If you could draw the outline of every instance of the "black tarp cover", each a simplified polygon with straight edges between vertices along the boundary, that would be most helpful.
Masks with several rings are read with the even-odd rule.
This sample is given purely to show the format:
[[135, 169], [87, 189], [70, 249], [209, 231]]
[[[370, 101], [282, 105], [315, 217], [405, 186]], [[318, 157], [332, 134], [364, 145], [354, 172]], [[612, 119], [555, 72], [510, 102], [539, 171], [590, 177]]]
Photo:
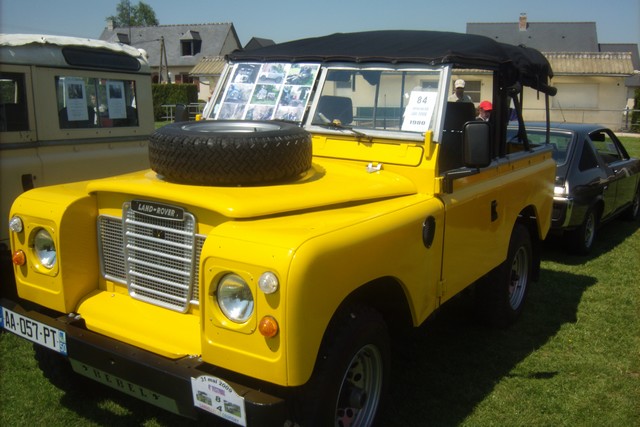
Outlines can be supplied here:
[[552, 69], [544, 56], [535, 49], [501, 43], [485, 36], [448, 32], [401, 30], [387, 30], [351, 33], [338, 33], [326, 36], [297, 40], [245, 51], [237, 50], [226, 56], [232, 61], [289, 62], [314, 62], [399, 63], [408, 63], [432, 65], [451, 64], [457, 68], [473, 68], [499, 70], [504, 73], [509, 84], [518, 82], [553, 96], [555, 90], [549, 86], [549, 80], [553, 75]]

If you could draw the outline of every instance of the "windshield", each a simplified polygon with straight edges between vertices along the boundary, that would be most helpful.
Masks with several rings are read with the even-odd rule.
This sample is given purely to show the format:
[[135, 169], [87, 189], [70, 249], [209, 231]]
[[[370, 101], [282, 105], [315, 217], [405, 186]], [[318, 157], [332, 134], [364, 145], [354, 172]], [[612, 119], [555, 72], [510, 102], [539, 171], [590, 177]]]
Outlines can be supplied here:
[[330, 124], [358, 128], [359, 130], [423, 132], [433, 128], [436, 115], [434, 113], [441, 90], [441, 70], [430, 70], [348, 69], [330, 69], [327, 73], [317, 105], [313, 112], [312, 125], [325, 125]]
[[[549, 142], [553, 149], [552, 155], [558, 166], [564, 165], [567, 160], [567, 155], [569, 151], [569, 147], [574, 138], [574, 134], [568, 131], [567, 132], [551, 131], [549, 137]], [[546, 143], [546, 129], [527, 128], [527, 138], [532, 146], [542, 145]], [[517, 128], [510, 126], [507, 131], [507, 140], [511, 145], [516, 144], [520, 145], [523, 143], [518, 141], [518, 137]]]
[[284, 120], [336, 130], [347, 128], [368, 134], [387, 131], [410, 132], [419, 135], [435, 127], [437, 104], [444, 95], [444, 68], [430, 68], [375, 66], [362, 67], [344, 66], [328, 66], [316, 89], [316, 80], [321, 74], [321, 65], [312, 63], [245, 63], [230, 64], [211, 109], [205, 112], [206, 117], [221, 120]]

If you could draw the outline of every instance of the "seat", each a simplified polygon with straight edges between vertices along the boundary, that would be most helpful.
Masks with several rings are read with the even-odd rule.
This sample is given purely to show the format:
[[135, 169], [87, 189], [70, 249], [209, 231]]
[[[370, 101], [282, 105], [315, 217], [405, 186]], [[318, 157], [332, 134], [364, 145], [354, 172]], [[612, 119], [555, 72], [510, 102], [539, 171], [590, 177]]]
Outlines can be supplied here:
[[0, 131], [27, 131], [29, 128], [27, 116], [27, 109], [25, 104], [7, 103], [3, 104], [0, 104]]
[[346, 125], [353, 123], [353, 106], [351, 98], [345, 97], [324, 95], [320, 97], [316, 111], [316, 115], [313, 121], [314, 123], [331, 122], [335, 120], [339, 120], [341, 124]]
[[127, 105], [126, 109], [127, 117], [120, 119], [113, 119], [112, 124], [113, 127], [138, 126], [138, 119], [137, 112], [136, 108]]
[[189, 121], [189, 112], [187, 106], [184, 104], [176, 104], [175, 117], [174, 121], [177, 122], [184, 122]]
[[69, 120], [67, 107], [63, 107], [59, 112], [59, 120], [60, 128], [64, 129], [73, 128], [88, 128], [96, 126], [94, 121], [95, 117], [95, 112], [93, 108], [87, 107], [88, 120], [74, 120], [76, 121]]
[[439, 169], [441, 173], [450, 170], [459, 168], [464, 166], [463, 155], [463, 143], [462, 136], [464, 124], [475, 119], [475, 104], [468, 102], [447, 102], [444, 121], [439, 161]]

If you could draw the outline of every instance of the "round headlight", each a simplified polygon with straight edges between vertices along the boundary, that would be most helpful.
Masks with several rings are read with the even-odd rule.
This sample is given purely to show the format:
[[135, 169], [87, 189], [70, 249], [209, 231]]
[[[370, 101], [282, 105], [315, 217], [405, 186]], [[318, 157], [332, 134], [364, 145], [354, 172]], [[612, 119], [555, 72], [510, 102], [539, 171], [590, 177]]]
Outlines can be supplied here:
[[227, 274], [219, 282], [216, 293], [218, 303], [220, 308], [226, 317], [230, 320], [237, 323], [243, 323], [247, 321], [253, 313], [254, 305], [253, 296], [249, 287], [245, 281], [239, 276], [235, 274]]
[[44, 229], [40, 229], [35, 235], [34, 240], [34, 250], [37, 257], [42, 266], [51, 269], [56, 263], [57, 254], [53, 238], [48, 231]]

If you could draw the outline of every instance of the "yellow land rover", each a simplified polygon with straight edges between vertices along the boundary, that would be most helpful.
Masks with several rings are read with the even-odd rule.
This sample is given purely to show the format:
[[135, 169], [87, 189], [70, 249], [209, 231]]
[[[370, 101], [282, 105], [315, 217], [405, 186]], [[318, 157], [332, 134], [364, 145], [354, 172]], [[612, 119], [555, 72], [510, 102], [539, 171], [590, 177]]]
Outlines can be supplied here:
[[[3, 328], [33, 342], [41, 368], [50, 378], [80, 374], [187, 417], [214, 416], [245, 426], [370, 426], [384, 406], [385, 390], [390, 381], [390, 339], [402, 326], [418, 326], [447, 301], [465, 289], [473, 290], [479, 314], [493, 325], [508, 325], [522, 312], [531, 281], [538, 278], [541, 243], [550, 228], [555, 169], [550, 145], [527, 140], [524, 114], [548, 111], [552, 70], [540, 52], [473, 35], [422, 31], [373, 31], [305, 39], [228, 55], [228, 66], [204, 114], [206, 121], [175, 123], [155, 131], [149, 142], [150, 170], [27, 191], [12, 204], [9, 224], [17, 297], [1, 300]], [[462, 95], [450, 99], [455, 80], [464, 73], [484, 76], [492, 112], [477, 120], [475, 104]], [[508, 123], [518, 127], [516, 135], [506, 140]]]
[[[110, 175], [148, 168], [147, 141], [154, 128], [151, 95], [150, 68], [144, 53], [130, 46], [95, 40], [59, 36], [14, 34], [0, 34], [0, 178], [1, 192], [0, 211], [2, 218], [8, 218], [10, 206], [18, 195], [32, 188]], [[3, 226], [0, 230], [0, 248], [6, 251], [8, 247], [8, 230]]]

